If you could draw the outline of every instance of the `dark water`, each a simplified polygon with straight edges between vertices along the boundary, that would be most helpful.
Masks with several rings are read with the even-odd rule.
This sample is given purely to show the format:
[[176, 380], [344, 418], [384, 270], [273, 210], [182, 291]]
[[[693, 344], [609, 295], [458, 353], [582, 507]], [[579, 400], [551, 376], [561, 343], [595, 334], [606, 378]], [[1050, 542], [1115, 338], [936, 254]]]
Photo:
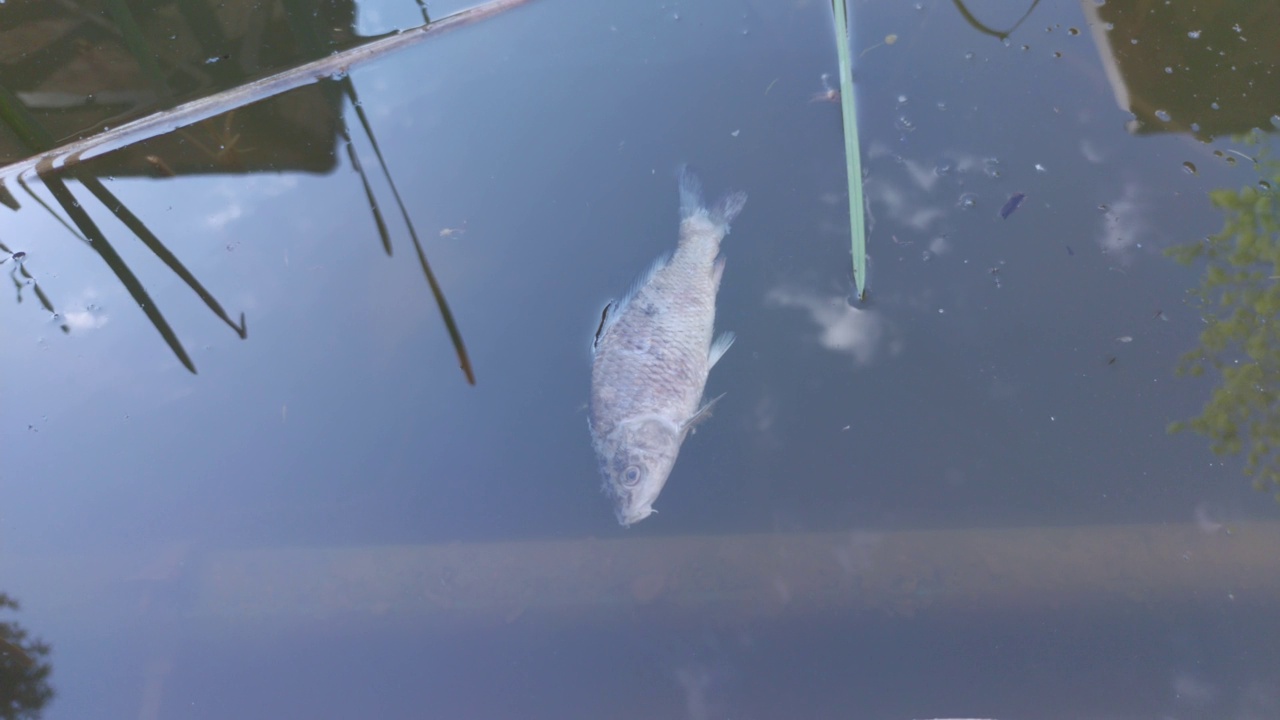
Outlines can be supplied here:
[[[981, 31], [950, 2], [853, 4], [858, 118], [871, 220], [869, 302], [854, 305], [840, 105], [812, 100], [837, 69], [830, 6], [822, 2], [605, 3], [542, 0], [351, 69], [348, 77], [455, 316], [476, 372], [467, 385], [369, 137], [336, 79], [309, 85], [82, 165], [162, 241], [249, 334], [243, 340], [77, 181], [67, 184], [136, 274], [199, 372], [190, 374], [104, 260], [7, 178], [21, 210], [0, 210], [0, 236], [58, 311], [43, 311], [27, 277], [14, 274], [19, 303], [1, 301], [0, 590], [23, 604], [7, 617], [51, 645], [48, 717], [104, 717], [1247, 718], [1280, 717], [1280, 633], [1270, 599], [1237, 608], [1212, 586], [1161, 603], [897, 616], [832, 613], [738, 622], [694, 610], [675, 623], [625, 611], [593, 625], [515, 614], [495, 624], [447, 629], [377, 612], [323, 618], [304, 608], [265, 621], [227, 606], [204, 614], [208, 558], [239, 551], [622, 538], [637, 543], [673, 536], [1148, 524], [1182, 525], [1277, 521], [1277, 504], [1250, 486], [1240, 454], [1214, 455], [1204, 437], [1165, 428], [1198, 415], [1221, 378], [1177, 376], [1178, 357], [1197, 348], [1206, 324], [1190, 293], [1204, 282], [1205, 262], [1178, 265], [1164, 251], [1220, 232], [1226, 217], [1209, 192], [1257, 188], [1261, 215], [1278, 171], [1272, 156], [1280, 117], [1274, 13], [1239, 1], [1176, 12], [1153, 3], [1039, 3], [1006, 39]], [[676, 239], [676, 166], [695, 166], [711, 194], [742, 188], [750, 198], [729, 239], [717, 324], [739, 336], [707, 387], [727, 396], [685, 449], [652, 518], [623, 532], [602, 494], [586, 430], [590, 343], [601, 308]], [[423, 21], [413, 1], [319, 5], [311, 52], [284, 20], [300, 6], [285, 2], [270, 21], [237, 20], [218, 43], [178, 36], [159, 52], [170, 94], [100, 115], [47, 108], [36, 116], [62, 142]], [[90, 22], [53, 39], [28, 31], [45, 58], [1, 65], [0, 84], [15, 92], [101, 81], [75, 74], [90, 58], [129, 57], [114, 33]], [[342, 134], [345, 128], [386, 219], [393, 255], [388, 258]], [[991, 27], [1007, 31], [1025, 10], [990, 1], [966, 8]], [[172, 8], [134, 9], [150, 38]], [[126, 62], [115, 85], [155, 90]], [[30, 155], [6, 129], [6, 163]], [[58, 208], [44, 183], [28, 174], [34, 193]], [[0, 17], [35, 24], [18, 3]], [[1016, 192], [1027, 198], [1004, 219], [1000, 210]], [[1267, 408], [1270, 384], [1252, 385]], [[461, 8], [430, 5], [433, 19]]]

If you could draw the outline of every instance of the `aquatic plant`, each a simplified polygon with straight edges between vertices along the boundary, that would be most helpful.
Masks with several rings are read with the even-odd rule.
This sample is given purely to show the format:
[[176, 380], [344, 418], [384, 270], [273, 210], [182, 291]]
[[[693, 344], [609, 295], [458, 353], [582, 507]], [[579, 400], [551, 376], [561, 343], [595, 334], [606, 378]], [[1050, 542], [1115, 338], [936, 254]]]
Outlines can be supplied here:
[[840, 100], [842, 113], [847, 177], [849, 192], [849, 205], [852, 242], [853, 272], [858, 295], [861, 299], [866, 291], [867, 267], [865, 215], [865, 200], [863, 190], [856, 108], [852, 80], [852, 67], [847, 8], [844, 0], [833, 0], [839, 68]]

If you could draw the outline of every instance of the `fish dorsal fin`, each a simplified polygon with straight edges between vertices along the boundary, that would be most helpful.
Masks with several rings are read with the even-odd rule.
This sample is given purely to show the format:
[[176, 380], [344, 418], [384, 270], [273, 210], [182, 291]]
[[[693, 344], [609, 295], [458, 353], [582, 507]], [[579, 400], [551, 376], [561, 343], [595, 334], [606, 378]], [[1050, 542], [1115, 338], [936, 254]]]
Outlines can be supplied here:
[[613, 326], [626, 310], [629, 304], [640, 291], [644, 287], [652, 280], [654, 276], [667, 265], [671, 257], [671, 252], [666, 252], [654, 260], [646, 271], [635, 281], [630, 289], [621, 300], [608, 302], [602, 311], [601, 318], [592, 345], [593, 352], [598, 348], [600, 343]]
[[691, 433], [696, 432], [696, 426], [711, 417], [713, 407], [720, 399], [724, 397], [723, 393], [705, 404], [692, 416], [682, 424], [681, 429], [682, 433]]
[[731, 331], [725, 331], [718, 336], [710, 346], [708, 361], [708, 371], [714, 367], [736, 340], [736, 335]]
[[664, 268], [671, 259], [672, 253], [668, 251], [657, 257], [640, 277], [639, 276], [625, 296], [613, 306], [611, 313], [615, 319], [624, 312], [629, 304], [642, 289], [651, 282], [654, 276]]

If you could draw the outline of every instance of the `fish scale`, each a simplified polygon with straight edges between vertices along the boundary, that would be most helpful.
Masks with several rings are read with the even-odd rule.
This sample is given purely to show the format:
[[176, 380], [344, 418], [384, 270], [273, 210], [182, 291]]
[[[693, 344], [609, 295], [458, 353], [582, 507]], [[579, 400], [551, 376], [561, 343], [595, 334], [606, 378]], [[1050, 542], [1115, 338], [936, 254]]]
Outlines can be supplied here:
[[679, 241], [673, 256], [657, 261], [624, 300], [606, 306], [594, 343], [590, 421], [593, 444], [600, 461], [605, 490], [613, 497], [618, 521], [625, 526], [648, 517], [675, 463], [681, 444], [696, 424], [708, 416], [712, 403], [702, 404], [708, 371], [734, 341], [730, 332], [713, 341], [716, 296], [725, 264], [718, 257], [720, 244], [746, 200], [745, 193], [728, 193], [710, 210], [702, 204], [699, 182], [687, 169], [680, 176], [681, 218]]

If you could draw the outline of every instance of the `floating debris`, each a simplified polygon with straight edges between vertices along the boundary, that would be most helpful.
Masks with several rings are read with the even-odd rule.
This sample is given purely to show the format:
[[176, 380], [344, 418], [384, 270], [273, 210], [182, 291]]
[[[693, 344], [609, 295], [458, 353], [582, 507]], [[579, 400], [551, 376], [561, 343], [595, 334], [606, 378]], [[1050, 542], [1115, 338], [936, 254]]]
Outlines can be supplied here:
[[841, 97], [839, 90], [831, 86], [828, 73], [824, 73], [820, 75], [823, 91], [816, 93], [811, 96], [810, 102], [839, 102]]
[[1002, 219], [1007, 219], [1023, 202], [1026, 198], [1026, 193], [1018, 192], [1012, 195], [999, 211], [999, 214]]

